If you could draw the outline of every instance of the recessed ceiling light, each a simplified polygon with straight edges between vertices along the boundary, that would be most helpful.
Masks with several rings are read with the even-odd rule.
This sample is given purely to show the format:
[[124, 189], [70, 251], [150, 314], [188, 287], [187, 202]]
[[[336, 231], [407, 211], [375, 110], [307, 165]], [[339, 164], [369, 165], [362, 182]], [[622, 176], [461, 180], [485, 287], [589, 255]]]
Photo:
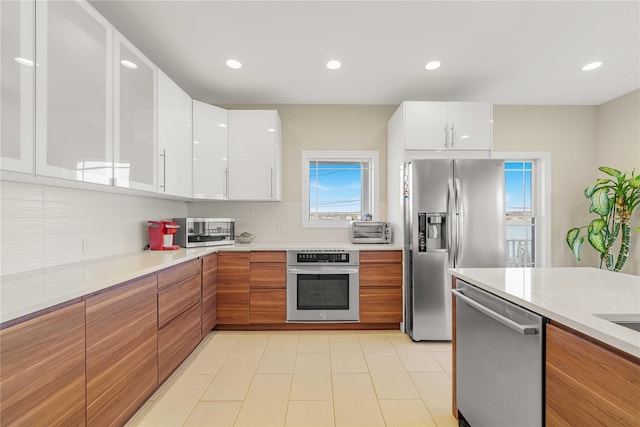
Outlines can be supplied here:
[[194, 140], [193, 143], [194, 144], [199, 144], [199, 141]]
[[226, 61], [226, 64], [229, 68], [234, 69], [239, 69], [243, 66], [242, 65], [238, 60], [232, 59], [230, 59]]
[[32, 67], [34, 66], [34, 62], [31, 60], [25, 58], [17, 57], [13, 59], [20, 64]]
[[337, 70], [341, 68], [341, 62], [337, 60], [331, 60], [327, 62], [326, 67], [331, 70]]
[[597, 62], [592, 62], [582, 67], [583, 72], [584, 71], [588, 71], [596, 69], [603, 65], [603, 63], [599, 61], [595, 61]]
[[130, 69], [137, 69], [138, 67], [136, 64], [130, 61], [126, 60], [121, 60], [120, 62], [122, 66], [123, 66]]
[[465, 134], [465, 135], [460, 136], [460, 139], [469, 139], [470, 137], [470, 136]]
[[268, 127], [267, 132], [274, 133], [275, 131], [275, 129], [273, 128], [269, 128]]
[[441, 64], [441, 62], [439, 61], [434, 61], [436, 60], [428, 62], [425, 66], [425, 69], [431, 71], [440, 68]]
[[227, 127], [227, 124], [225, 123], [220, 123], [219, 122], [218, 127], [225, 128]]

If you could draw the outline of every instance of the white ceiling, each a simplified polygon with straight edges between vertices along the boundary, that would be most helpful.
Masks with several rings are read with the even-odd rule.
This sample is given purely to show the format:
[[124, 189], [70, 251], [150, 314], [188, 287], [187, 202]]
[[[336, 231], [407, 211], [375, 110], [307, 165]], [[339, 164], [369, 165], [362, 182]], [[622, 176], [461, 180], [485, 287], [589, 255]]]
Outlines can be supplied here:
[[[129, 39], [194, 98], [214, 104], [397, 104], [404, 100], [455, 101], [486, 101], [497, 104], [532, 104], [597, 105], [640, 87], [640, 1], [265, 1], [146, 1], [92, 0], [92, 4]], [[582, 66], [596, 60], [604, 62], [602, 68], [589, 72], [580, 71]], [[330, 59], [339, 59], [344, 66], [338, 71], [329, 71], [324, 64]], [[423, 66], [434, 58], [444, 63], [439, 70], [427, 72]], [[239, 70], [230, 70], [224, 63], [229, 58], [239, 59], [244, 67]]]

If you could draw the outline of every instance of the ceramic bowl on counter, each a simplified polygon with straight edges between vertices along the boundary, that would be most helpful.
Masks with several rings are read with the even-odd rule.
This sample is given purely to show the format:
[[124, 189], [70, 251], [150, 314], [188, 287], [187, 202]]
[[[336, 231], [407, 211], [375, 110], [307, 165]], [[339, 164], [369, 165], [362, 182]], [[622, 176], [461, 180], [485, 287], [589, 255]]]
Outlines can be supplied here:
[[254, 240], [255, 236], [256, 235], [246, 232], [244, 232], [239, 235], [235, 235], [235, 240], [236, 242], [245, 244], [250, 243]]

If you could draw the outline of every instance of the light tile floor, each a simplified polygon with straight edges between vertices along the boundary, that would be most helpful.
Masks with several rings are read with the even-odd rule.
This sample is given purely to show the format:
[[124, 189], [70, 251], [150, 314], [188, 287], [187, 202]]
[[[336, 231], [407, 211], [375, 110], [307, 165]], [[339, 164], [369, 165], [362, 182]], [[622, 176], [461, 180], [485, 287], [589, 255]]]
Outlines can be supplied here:
[[252, 426], [458, 426], [451, 413], [451, 343], [415, 343], [399, 331], [325, 331], [239, 332], [216, 331], [209, 334], [192, 354], [130, 420], [127, 426]]

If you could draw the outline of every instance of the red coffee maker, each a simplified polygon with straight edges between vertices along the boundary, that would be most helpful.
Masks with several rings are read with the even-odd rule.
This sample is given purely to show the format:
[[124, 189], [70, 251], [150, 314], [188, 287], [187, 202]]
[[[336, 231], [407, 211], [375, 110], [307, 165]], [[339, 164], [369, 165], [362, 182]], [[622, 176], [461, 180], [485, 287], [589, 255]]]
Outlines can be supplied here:
[[179, 225], [172, 221], [148, 221], [148, 234], [150, 249], [155, 250], [177, 250], [181, 247], [173, 244], [174, 235], [180, 227]]

